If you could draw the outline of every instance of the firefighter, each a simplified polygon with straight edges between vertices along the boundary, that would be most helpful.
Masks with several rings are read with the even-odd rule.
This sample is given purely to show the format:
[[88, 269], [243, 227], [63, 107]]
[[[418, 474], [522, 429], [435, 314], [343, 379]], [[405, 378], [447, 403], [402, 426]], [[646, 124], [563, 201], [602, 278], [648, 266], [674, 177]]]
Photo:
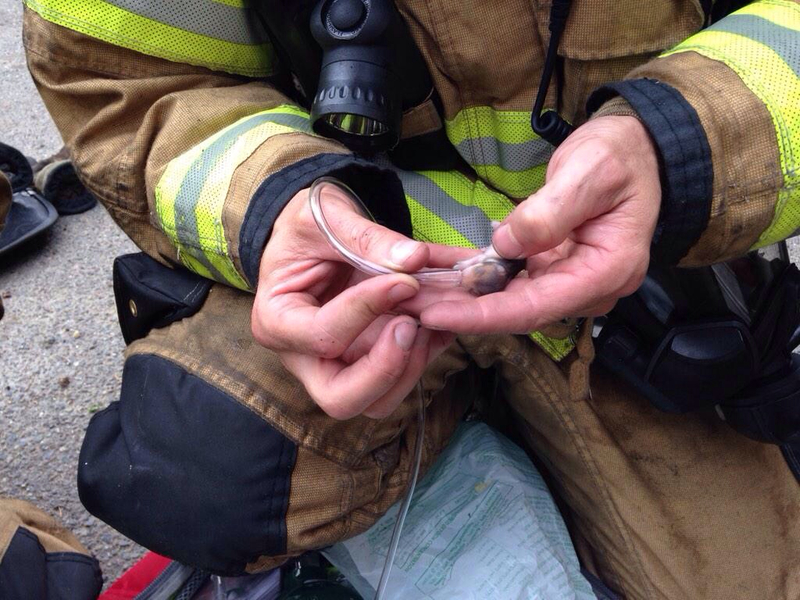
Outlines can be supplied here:
[[[778, 448], [746, 439], [705, 411], [682, 416], [663, 414], [592, 362], [590, 316], [602, 314], [641, 283], [649, 261], [689, 267], [719, 262], [786, 237], [800, 225], [798, 174], [800, 5], [790, 0], [759, 0], [732, 12], [728, 2], [599, 0], [573, 2], [560, 43], [560, 73], [545, 102], [577, 128], [558, 149], [530, 130], [531, 106], [546, 58], [551, 12], [547, 1], [395, 3], [427, 66], [435, 93], [403, 113], [400, 147], [412, 148], [414, 166], [361, 157], [315, 131], [267, 32], [284, 14], [255, 18], [251, 4], [236, 1], [26, 0], [24, 40], [32, 76], [68, 147], [81, 179], [146, 255], [121, 264], [114, 278], [127, 349], [120, 400], [92, 419], [80, 458], [79, 489], [86, 508], [140, 544], [184, 562], [225, 574], [264, 570], [308, 549], [323, 547], [365, 530], [405, 492], [416, 425], [414, 385], [421, 376], [428, 401], [423, 470], [432, 464], [465, 412], [481, 397], [491, 412], [506, 411], [530, 450], [544, 463], [565, 506], [579, 556], [588, 573], [627, 598], [798, 598], [799, 488]], [[315, 226], [306, 203], [309, 184], [322, 175], [336, 176], [360, 195], [383, 225], [364, 220], [342, 205], [333, 215], [368, 258], [408, 272], [463, 255], [447, 248], [493, 246], [506, 258], [527, 258], [528, 277], [513, 281], [506, 291], [477, 299], [450, 292], [423, 290], [406, 274], [363, 279], [337, 258]], [[488, 372], [499, 393], [486, 400]], [[444, 166], [440, 157], [455, 150], [456, 160]]]

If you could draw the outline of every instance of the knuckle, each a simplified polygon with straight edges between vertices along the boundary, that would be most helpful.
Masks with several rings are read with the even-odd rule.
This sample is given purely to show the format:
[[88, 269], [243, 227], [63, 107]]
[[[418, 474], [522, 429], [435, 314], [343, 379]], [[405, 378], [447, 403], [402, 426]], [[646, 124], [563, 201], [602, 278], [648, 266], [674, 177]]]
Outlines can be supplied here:
[[297, 227], [303, 231], [317, 231], [318, 229], [316, 222], [314, 219], [309, 203], [304, 202], [293, 215], [296, 228]]
[[388, 404], [384, 401], [380, 407], [371, 408], [363, 412], [363, 415], [371, 419], [378, 420], [385, 418], [391, 415], [397, 407], [395, 403]]
[[376, 297], [365, 295], [357, 305], [356, 309], [360, 311], [366, 320], [372, 321], [381, 315], [385, 313], [385, 308], [382, 302], [382, 297]]
[[616, 300], [610, 300], [597, 305], [588, 310], [585, 316], [590, 317], [597, 317], [605, 315], [611, 311], [615, 306], [617, 302]]
[[591, 143], [591, 162], [594, 167], [613, 163], [617, 159], [617, 154], [612, 144], [606, 139], [602, 137], [595, 137]]
[[619, 289], [619, 297], [625, 297], [630, 295], [636, 292], [639, 288], [644, 278], [644, 276], [639, 277], [637, 276], [628, 279], [623, 286]]
[[635, 260], [634, 260], [631, 274], [627, 282], [624, 290], [626, 295], [630, 295], [639, 289], [645, 278], [649, 267], [649, 253], [646, 252]]
[[405, 368], [404, 363], [388, 363], [383, 360], [378, 361], [374, 360], [369, 360], [372, 367], [373, 376], [378, 387], [387, 387], [395, 383], [403, 375]]
[[[518, 333], [526, 333], [535, 329], [544, 323], [548, 322], [548, 315], [537, 314], [539, 311], [537, 304], [537, 293], [531, 285], [524, 289], [524, 293], [521, 296], [523, 303], [520, 313], [519, 322], [515, 328]], [[556, 321], [561, 317], [553, 317], [551, 321]]]
[[539, 206], [532, 204], [525, 207], [520, 216], [518, 227], [514, 227], [514, 233], [518, 240], [524, 244], [534, 240], [544, 243], [552, 243], [555, 234], [552, 224], [543, 212]]
[[315, 356], [325, 359], [333, 359], [341, 356], [345, 349], [342, 344], [331, 335], [321, 329], [313, 338], [310, 343], [310, 352]]
[[598, 177], [600, 184], [607, 189], [616, 189], [622, 187], [627, 182], [628, 176], [628, 167], [615, 152], [606, 153], [605, 150], [603, 159], [598, 165], [595, 176]]
[[272, 336], [267, 325], [268, 321], [261, 317], [261, 310], [258, 303], [255, 303], [251, 313], [251, 333], [256, 342], [263, 347], [271, 348]]

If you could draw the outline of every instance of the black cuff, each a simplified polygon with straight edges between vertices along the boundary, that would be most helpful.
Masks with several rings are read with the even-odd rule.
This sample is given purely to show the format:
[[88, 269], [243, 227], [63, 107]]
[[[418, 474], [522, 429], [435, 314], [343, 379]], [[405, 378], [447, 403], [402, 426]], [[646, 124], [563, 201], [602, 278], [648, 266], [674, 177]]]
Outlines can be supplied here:
[[401, 182], [396, 173], [364, 160], [349, 155], [333, 154], [320, 154], [295, 163], [271, 175], [259, 187], [251, 200], [240, 231], [240, 257], [245, 276], [254, 288], [257, 283], [260, 260], [274, 223], [279, 214], [291, 198], [302, 189], [308, 187], [316, 179], [325, 175], [336, 177], [353, 189], [380, 224], [410, 237], [412, 232], [411, 221]]
[[652, 245], [652, 261], [664, 264], [676, 264], [698, 240], [709, 222], [713, 191], [713, 172], [711, 151], [706, 135], [696, 111], [678, 90], [664, 83], [649, 79], [637, 79], [608, 84], [593, 92], [587, 103], [587, 112], [591, 114], [612, 97], [620, 95], [631, 105], [647, 128], [658, 149], [662, 172], [662, 198], [661, 209]]

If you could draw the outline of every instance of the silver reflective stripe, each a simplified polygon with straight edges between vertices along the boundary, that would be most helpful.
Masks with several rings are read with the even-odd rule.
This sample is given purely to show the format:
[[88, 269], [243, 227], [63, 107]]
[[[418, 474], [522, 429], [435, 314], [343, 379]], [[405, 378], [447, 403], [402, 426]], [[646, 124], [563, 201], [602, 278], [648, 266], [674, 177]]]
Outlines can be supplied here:
[[266, 33], [251, 9], [231, 6], [210, 0], [105, 0], [110, 4], [140, 16], [197, 34], [237, 44], [252, 45], [262, 44], [268, 40]]
[[224, 133], [199, 155], [184, 179], [175, 199], [175, 223], [176, 235], [180, 245], [205, 267], [218, 282], [228, 280], [212, 265], [201, 248], [201, 234], [198, 227], [196, 209], [198, 196], [220, 161], [243, 134], [265, 123], [275, 123], [306, 132], [312, 131], [308, 119], [297, 115], [282, 113], [268, 113], [253, 116], [244, 120]]
[[511, 143], [501, 142], [492, 137], [467, 138], [457, 144], [456, 148], [465, 160], [472, 165], [498, 165], [506, 171], [519, 172], [541, 165], [549, 161], [554, 149], [552, 145], [541, 138], [520, 143]]
[[402, 182], [405, 194], [413, 199], [447, 223], [477, 247], [482, 248], [487, 246], [491, 243], [492, 231], [491, 221], [479, 207], [461, 204], [429, 179], [417, 173], [395, 169]]
[[800, 78], [800, 33], [791, 29], [778, 25], [764, 18], [755, 15], [743, 14], [733, 14], [723, 19], [716, 24], [710, 27], [705, 31], [719, 31], [741, 35], [769, 47], [781, 57]]

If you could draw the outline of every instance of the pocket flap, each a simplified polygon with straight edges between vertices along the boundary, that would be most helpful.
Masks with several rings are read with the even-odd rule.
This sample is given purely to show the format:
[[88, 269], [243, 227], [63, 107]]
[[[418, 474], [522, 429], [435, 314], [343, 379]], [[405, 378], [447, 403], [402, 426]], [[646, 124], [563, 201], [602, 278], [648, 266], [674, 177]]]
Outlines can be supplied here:
[[[639, 0], [573, 0], [564, 34], [559, 47], [559, 54], [568, 58], [583, 60], [601, 60], [657, 52], [674, 46], [702, 28], [705, 21], [705, 14], [698, 0], [662, 0], [646, 2]], [[543, 40], [549, 40], [550, 34], [548, 29], [551, 0], [537, 0], [537, 22]]]
[[135, 253], [121, 256], [115, 259], [113, 267], [113, 282], [118, 316], [123, 337], [127, 344], [144, 337], [152, 328], [159, 328], [196, 313], [203, 304], [213, 282], [184, 269], [171, 269], [159, 263], [144, 253]]

